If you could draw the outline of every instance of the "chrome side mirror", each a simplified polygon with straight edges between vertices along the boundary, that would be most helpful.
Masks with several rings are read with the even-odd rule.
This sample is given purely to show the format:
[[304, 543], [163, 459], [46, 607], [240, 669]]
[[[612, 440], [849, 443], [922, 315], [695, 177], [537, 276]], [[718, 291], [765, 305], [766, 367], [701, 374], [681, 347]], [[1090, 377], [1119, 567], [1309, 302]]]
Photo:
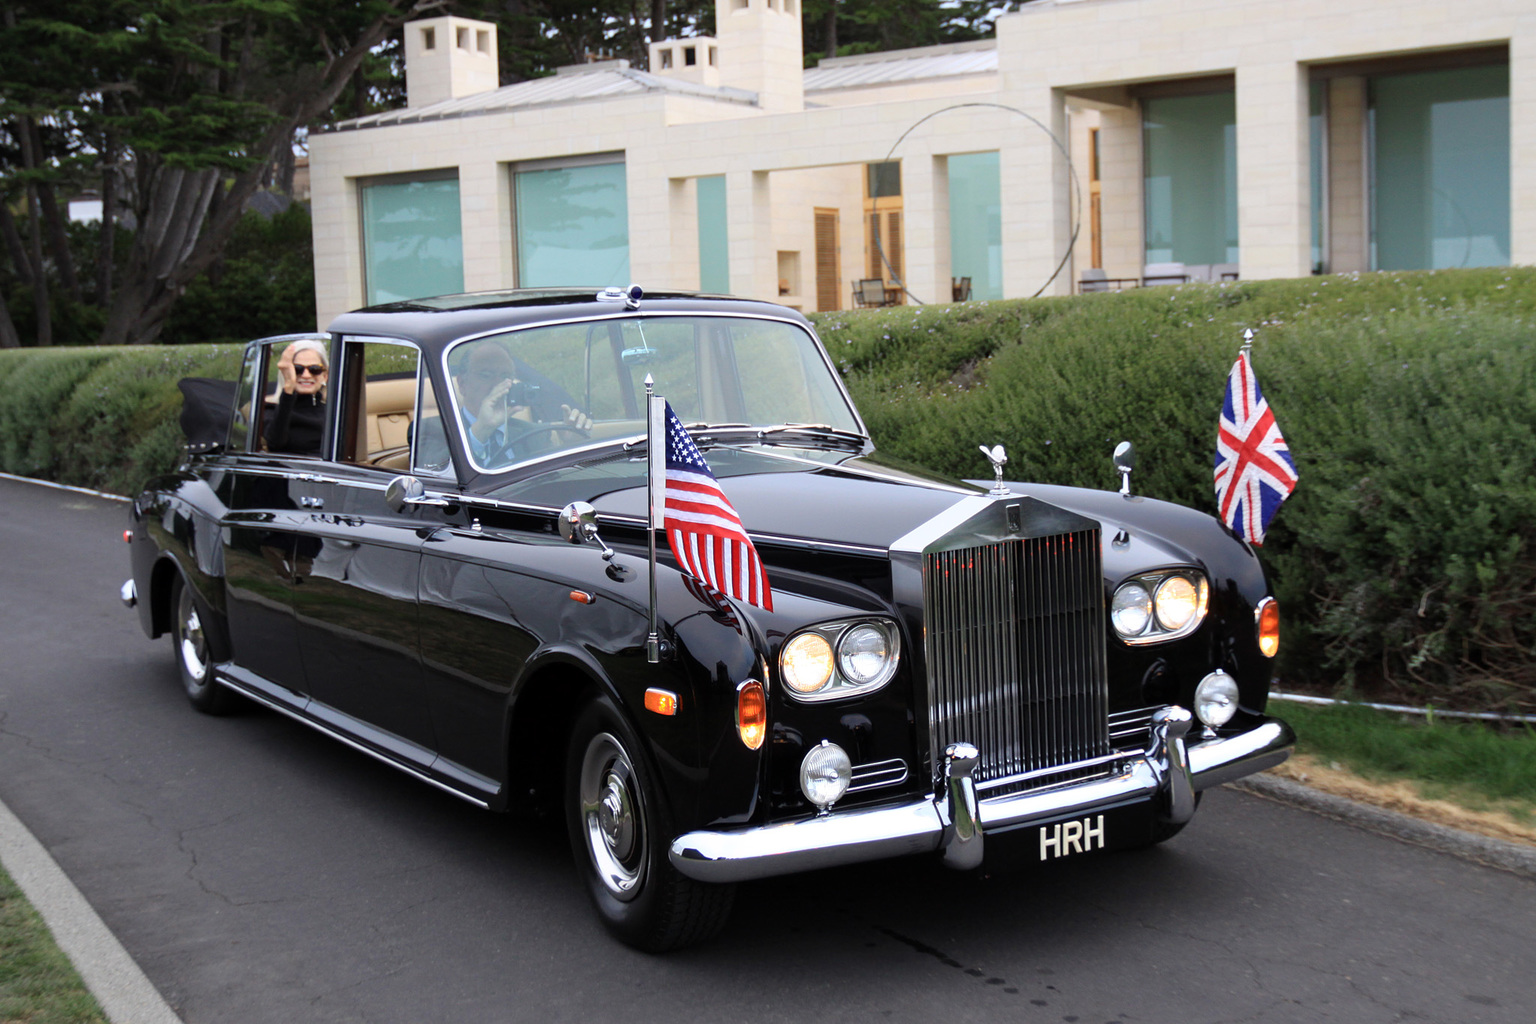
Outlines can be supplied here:
[[425, 487], [421, 480], [413, 476], [403, 475], [391, 479], [385, 489], [384, 502], [390, 511], [397, 514], [402, 512], [407, 506], [421, 506], [446, 507], [452, 503], [446, 499], [426, 497]]
[[1119, 493], [1124, 496], [1130, 497], [1130, 475], [1135, 467], [1136, 461], [1134, 450], [1130, 442], [1122, 441], [1114, 449], [1113, 458], [1114, 464], [1121, 476], [1121, 485]]
[[562, 537], [571, 544], [595, 543], [601, 548], [603, 560], [608, 561], [614, 557], [615, 552], [604, 543], [599, 535], [595, 508], [589, 503], [582, 501], [574, 501], [563, 507], [559, 517], [559, 530]]

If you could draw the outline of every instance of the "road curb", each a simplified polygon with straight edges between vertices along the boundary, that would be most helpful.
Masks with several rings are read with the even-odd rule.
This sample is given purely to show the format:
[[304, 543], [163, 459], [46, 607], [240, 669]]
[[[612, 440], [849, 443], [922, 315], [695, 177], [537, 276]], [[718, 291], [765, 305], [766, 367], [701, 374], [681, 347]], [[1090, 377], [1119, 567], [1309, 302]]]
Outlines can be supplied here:
[[57, 944], [69, 958], [109, 1020], [116, 1024], [182, 1024], [181, 1020], [47, 851], [5, 804], [0, 801], [0, 862], [48, 926]]
[[1234, 788], [1310, 811], [1384, 835], [1530, 878], [1536, 879], [1536, 848], [1443, 826], [1320, 791], [1291, 780], [1260, 773], [1229, 784]]

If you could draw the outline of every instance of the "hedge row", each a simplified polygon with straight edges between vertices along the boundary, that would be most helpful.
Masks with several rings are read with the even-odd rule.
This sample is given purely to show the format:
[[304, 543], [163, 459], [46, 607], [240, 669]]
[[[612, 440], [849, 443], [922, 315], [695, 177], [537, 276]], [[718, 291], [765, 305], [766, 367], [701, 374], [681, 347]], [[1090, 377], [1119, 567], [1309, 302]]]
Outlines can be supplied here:
[[[955, 476], [988, 477], [978, 444], [1006, 444], [1013, 478], [1105, 488], [1118, 483], [1109, 457], [1118, 440], [1132, 440], [1140, 458], [1133, 485], [1138, 492], [1214, 511], [1211, 481], [1216, 424], [1225, 380], [1246, 328], [1254, 328], [1254, 366], [1300, 466], [1301, 485], [1279, 513], [1262, 551], [1287, 617], [1280, 669], [1283, 684], [1476, 707], [1536, 710], [1536, 349], [1536, 272], [1528, 269], [1395, 273], [1143, 290], [1118, 294], [818, 314], [814, 319], [882, 450]], [[124, 494], [178, 460], [178, 377], [234, 377], [239, 352], [229, 345], [172, 348], [28, 350], [0, 353], [0, 469]]]
[[1016, 478], [1106, 488], [1117, 485], [1110, 454], [1118, 440], [1133, 441], [1140, 459], [1133, 486], [1139, 492], [1214, 512], [1213, 470], [1216, 427], [1225, 381], [1247, 328], [1254, 329], [1254, 369], [1299, 464], [1300, 486], [1278, 514], [1261, 553], [1284, 607], [1286, 640], [1279, 668], [1285, 684], [1480, 707], [1536, 711], [1536, 332], [1536, 270], [1491, 270], [1376, 274], [1142, 290], [1119, 294], [819, 314], [818, 326], [882, 450], [949, 474], [976, 478], [990, 475], [977, 446], [1004, 443]]
[[175, 382], [186, 376], [236, 378], [242, 349], [232, 344], [169, 347], [73, 348], [25, 349], [0, 352], [0, 467], [4, 472], [126, 495], [135, 493], [146, 477], [173, 468], [179, 461], [184, 440], [179, 427], [181, 396]]

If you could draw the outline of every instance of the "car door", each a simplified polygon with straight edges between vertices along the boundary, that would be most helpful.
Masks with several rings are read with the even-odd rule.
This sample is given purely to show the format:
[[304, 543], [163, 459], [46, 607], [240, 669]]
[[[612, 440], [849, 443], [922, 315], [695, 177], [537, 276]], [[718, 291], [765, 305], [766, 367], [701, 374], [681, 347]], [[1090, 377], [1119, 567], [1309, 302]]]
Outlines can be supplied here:
[[301, 501], [306, 506], [298, 534], [292, 593], [298, 645], [312, 702], [307, 712], [400, 762], [425, 771], [435, 757], [435, 736], [421, 677], [417, 591], [423, 538], [434, 528], [414, 506], [394, 512], [383, 501], [389, 480], [409, 470], [409, 451], [417, 419], [419, 351], [410, 343], [342, 338], [338, 348], [334, 429], [336, 455], [307, 483]]
[[301, 337], [325, 342], [312, 336], [288, 336], [254, 342], [248, 347], [242, 371], [229, 447], [229, 467], [216, 486], [224, 509], [220, 524], [223, 553], [226, 610], [231, 646], [231, 664], [226, 671], [243, 685], [289, 708], [302, 708], [307, 702], [305, 676], [298, 649], [291, 597], [296, 572], [298, 537], [306, 517], [302, 504], [305, 475], [312, 475], [321, 462], [319, 456], [269, 451], [265, 438], [275, 415], [279, 376], [277, 365], [283, 349]]

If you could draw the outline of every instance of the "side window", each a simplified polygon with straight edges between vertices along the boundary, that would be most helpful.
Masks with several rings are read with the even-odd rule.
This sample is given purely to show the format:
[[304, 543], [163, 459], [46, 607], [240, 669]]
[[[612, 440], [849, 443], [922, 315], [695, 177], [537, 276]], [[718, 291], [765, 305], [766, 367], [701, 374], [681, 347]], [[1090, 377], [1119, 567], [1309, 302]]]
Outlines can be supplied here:
[[329, 340], [322, 336], [266, 340], [253, 347], [253, 351], [261, 353], [260, 364], [264, 369], [259, 401], [251, 404], [256, 413], [252, 420], [254, 448], [278, 454], [317, 457], [322, 455], [326, 432], [327, 406], [331, 393]]
[[432, 382], [426, 373], [421, 373], [418, 401], [420, 414], [414, 433], [415, 441], [413, 471], [425, 475], [451, 475], [451, 463], [447, 430]]
[[238, 385], [227, 448], [231, 452], [246, 452], [252, 438], [260, 438], [260, 421], [262, 405], [259, 397], [262, 393], [257, 383], [261, 380], [262, 358], [265, 352], [265, 346], [253, 345], [247, 348]]
[[408, 343], [347, 341], [342, 348], [341, 406], [338, 421], [340, 460], [404, 473], [411, 465], [410, 448], [416, 420], [417, 379], [420, 363], [418, 349]]

